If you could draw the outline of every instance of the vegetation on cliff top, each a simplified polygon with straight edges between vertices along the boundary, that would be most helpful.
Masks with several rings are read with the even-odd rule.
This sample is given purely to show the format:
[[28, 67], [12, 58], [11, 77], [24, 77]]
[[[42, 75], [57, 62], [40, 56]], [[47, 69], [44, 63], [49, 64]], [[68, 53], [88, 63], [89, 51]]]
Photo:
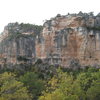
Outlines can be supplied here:
[[[41, 31], [42, 31], [43, 28], [43, 26], [40, 25], [33, 25], [33, 24], [29, 24], [28, 22], [27, 24], [21, 23], [20, 25], [17, 21], [16, 23], [10, 23], [5, 27], [5, 30], [7, 30], [8, 31], [8, 38], [10, 40], [15, 38], [24, 37], [26, 38], [30, 36], [32, 36], [35, 37], [40, 34]], [[28, 35], [22, 34], [22, 33], [29, 33]], [[30, 34], [31, 33], [31, 34]]]

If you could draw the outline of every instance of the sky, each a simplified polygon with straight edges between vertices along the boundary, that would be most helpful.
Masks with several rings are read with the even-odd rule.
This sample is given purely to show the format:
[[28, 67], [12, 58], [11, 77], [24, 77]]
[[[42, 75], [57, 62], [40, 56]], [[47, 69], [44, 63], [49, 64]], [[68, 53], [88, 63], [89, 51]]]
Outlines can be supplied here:
[[65, 15], [69, 12], [70, 13], [78, 13], [80, 11], [88, 13], [89, 12], [94, 12], [94, 14], [96, 14], [100, 12], [100, 0], [0, 0], [0, 34], [3, 30], [5, 25], [6, 26], [8, 23], [17, 22], [21, 23], [21, 22], [25, 23], [29, 23], [33, 24], [42, 25], [44, 21], [56, 16], [58, 14]]

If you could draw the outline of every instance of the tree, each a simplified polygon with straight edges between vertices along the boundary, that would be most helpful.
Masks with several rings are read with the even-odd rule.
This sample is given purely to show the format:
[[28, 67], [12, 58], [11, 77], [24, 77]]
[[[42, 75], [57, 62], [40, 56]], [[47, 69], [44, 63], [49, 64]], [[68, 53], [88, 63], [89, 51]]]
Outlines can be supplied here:
[[15, 75], [14, 74], [5, 72], [6, 73], [0, 74], [0, 100], [31, 100], [31, 96], [28, 92], [27, 88], [22, 85], [24, 84], [16, 80]]
[[94, 77], [94, 79], [92, 83], [91, 82], [91, 87], [89, 88], [88, 89], [86, 93], [87, 95], [87, 99], [90, 100], [100, 100], [100, 71], [92, 73], [92, 77]]
[[56, 100], [80, 100], [82, 97], [82, 100], [85, 100], [84, 95], [85, 95], [83, 91], [80, 87], [80, 86], [77, 85], [76, 80], [75, 82], [73, 76], [68, 74], [69, 73], [63, 72], [62, 71], [58, 69], [58, 74], [56, 75], [48, 82], [47, 86], [46, 91], [43, 92], [43, 96], [40, 96], [39, 100], [55, 100], [56, 98], [60, 98]]
[[100, 73], [97, 69], [91, 68], [90, 67], [87, 71], [83, 72], [82, 72], [78, 75], [76, 80], [77, 82], [77, 84], [78, 82], [81, 87], [83, 91], [84, 89], [85, 93], [88, 89], [89, 88], [91, 87], [93, 81], [97, 80], [100, 76], [99, 73]]
[[41, 93], [41, 92], [44, 88], [44, 81], [38, 78], [38, 75], [33, 72], [27, 72], [25, 75], [20, 77], [20, 81], [23, 82], [26, 87], [28, 87], [29, 92], [31, 93], [34, 99], [38, 99], [37, 98]]
[[92, 86], [88, 89], [86, 95], [87, 93], [87, 99], [90, 100], [100, 100], [100, 78], [98, 81], [94, 81], [92, 84]]

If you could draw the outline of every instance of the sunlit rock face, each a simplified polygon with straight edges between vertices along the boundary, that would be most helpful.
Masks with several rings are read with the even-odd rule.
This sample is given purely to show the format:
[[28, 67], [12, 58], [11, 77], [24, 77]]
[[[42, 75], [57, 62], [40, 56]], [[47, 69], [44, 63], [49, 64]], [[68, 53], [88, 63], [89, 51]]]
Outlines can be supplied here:
[[49, 64], [60, 65], [66, 67], [70, 67], [77, 66], [75, 67], [82, 66], [86, 66], [90, 65], [94, 66], [95, 65], [100, 65], [100, 16], [93, 16], [92, 14], [88, 14], [84, 13], [84, 14], [80, 12], [79, 14], [69, 14], [65, 16], [56, 16], [56, 17], [46, 21], [43, 26], [43, 31], [41, 34], [41, 40], [38, 36], [37, 38], [36, 45], [36, 53], [37, 57], [42, 59], [46, 62], [51, 63]]

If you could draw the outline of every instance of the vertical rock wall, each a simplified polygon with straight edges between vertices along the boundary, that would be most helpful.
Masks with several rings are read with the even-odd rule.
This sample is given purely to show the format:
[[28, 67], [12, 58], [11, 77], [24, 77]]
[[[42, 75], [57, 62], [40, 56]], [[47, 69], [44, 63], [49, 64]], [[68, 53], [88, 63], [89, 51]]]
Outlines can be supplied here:
[[[49, 64], [61, 65], [65, 67], [72, 67], [73, 64], [72, 63], [76, 64], [78, 67], [77, 62], [82, 66], [85, 66], [98, 64], [99, 66], [100, 62], [100, 18], [99, 16], [95, 16], [86, 14], [79, 15], [81, 14], [69, 14], [71, 15], [62, 16], [58, 16], [49, 20], [46, 23], [45, 21], [43, 31], [41, 34], [43, 39], [44, 40], [39, 43], [37, 41], [37, 56], [47, 62], [51, 63]], [[42, 51], [43, 48], [43, 52], [38, 56], [38, 53]]]
[[3, 64], [16, 64], [27, 63], [27, 64], [31, 63], [31, 64], [35, 62], [36, 56], [36, 51], [35, 44], [36, 36], [39, 36], [41, 29], [42, 31], [42, 26], [33, 25], [29, 24], [25, 24], [21, 23], [22, 24], [15, 23], [11, 23], [7, 25], [4, 30], [0, 37], [0, 63]]
[[42, 26], [36, 26], [29, 24], [25, 24], [11, 23], [6, 26], [3, 33], [0, 36], [0, 63], [10, 63], [14, 64], [25, 63], [36, 63], [34, 62], [38, 59], [42, 59], [45, 62], [55, 65], [60, 65], [64, 67], [71, 67], [86, 66], [90, 65], [95, 66], [96, 64], [96, 66], [100, 65], [100, 13], [98, 16], [94, 16], [91, 12], [90, 14], [80, 12], [79, 14], [69, 14], [64, 16], [58, 15], [56, 17], [46, 21], [43, 26], [43, 30], [42, 31]]

